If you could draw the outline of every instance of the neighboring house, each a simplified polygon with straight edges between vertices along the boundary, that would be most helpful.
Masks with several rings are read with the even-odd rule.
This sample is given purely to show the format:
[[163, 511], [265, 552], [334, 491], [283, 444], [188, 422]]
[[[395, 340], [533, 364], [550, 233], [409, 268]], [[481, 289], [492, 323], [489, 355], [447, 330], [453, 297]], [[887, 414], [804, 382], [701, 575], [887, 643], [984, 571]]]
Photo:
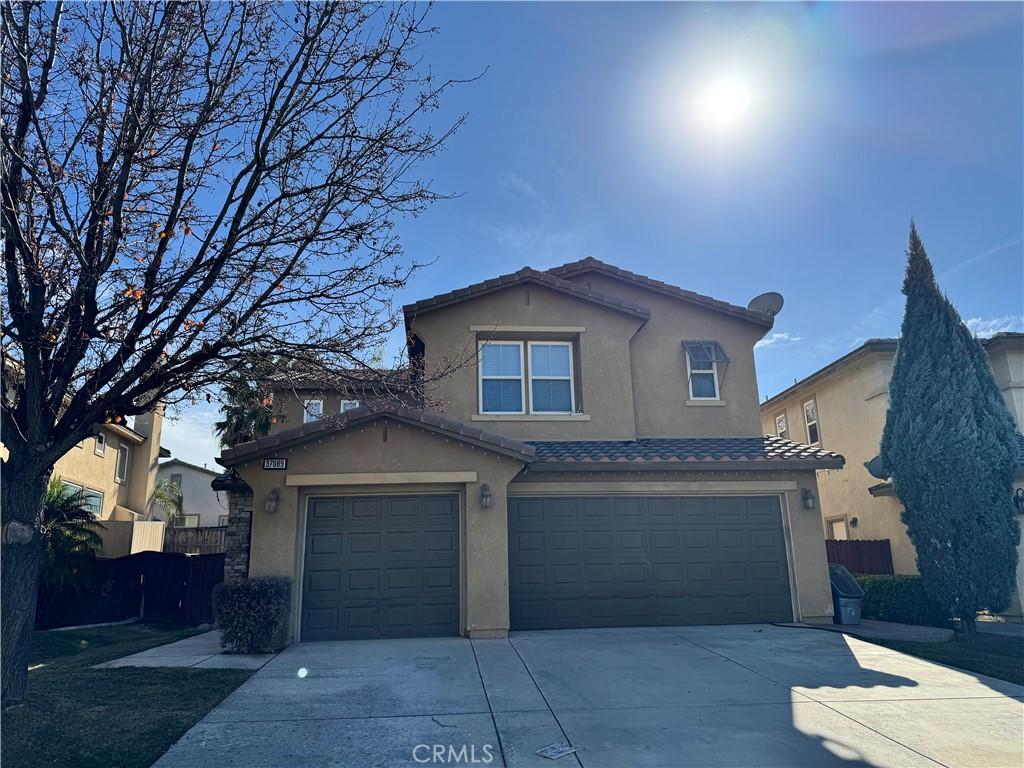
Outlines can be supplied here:
[[[761, 435], [753, 347], [773, 326], [773, 313], [728, 304], [587, 258], [543, 272], [528, 268], [404, 307], [412, 371], [423, 372], [426, 403], [442, 403], [444, 412], [384, 401], [346, 411], [327, 396], [319, 419], [290, 413], [268, 436], [224, 450], [218, 462], [229, 469], [213, 486], [231, 493], [226, 577], [282, 575], [295, 579], [293, 638], [301, 640], [451, 634], [501, 638], [511, 629], [786, 621], [829, 622], [832, 608], [817, 500], [816, 470], [843, 466], [839, 454]], [[434, 372], [465, 356], [451, 374], [434, 382]]]
[[[227, 503], [222, 504], [217, 493], [211, 489], [211, 481], [218, 476], [220, 472], [176, 459], [171, 460], [160, 464], [158, 468], [158, 481], [168, 481], [181, 489], [173, 523], [175, 527], [210, 527], [227, 525]], [[155, 516], [166, 521], [168, 517], [167, 510], [156, 508], [154, 512]]]
[[159, 445], [163, 419], [163, 412], [159, 409], [136, 417], [132, 426], [114, 423], [103, 423], [95, 436], [83, 440], [57, 461], [52, 474], [67, 486], [81, 493], [85, 504], [104, 525], [97, 530], [103, 542], [101, 556], [114, 557], [150, 550], [161, 551], [163, 546], [163, 523], [148, 522], [152, 506], [159, 457], [171, 455]]
[[[761, 404], [762, 429], [768, 434], [782, 436], [841, 453], [848, 460], [844, 470], [819, 472], [818, 483], [821, 493], [821, 509], [825, 535], [829, 539], [889, 539], [895, 573], [917, 574], [916, 553], [901, 519], [902, 506], [889, 482], [872, 476], [864, 465], [878, 455], [888, 407], [888, 387], [897, 348], [897, 339], [872, 339]], [[988, 354], [995, 379], [1019, 429], [1024, 422], [1024, 333], [1002, 333], [981, 341]], [[1015, 478], [1015, 488], [1024, 488], [1024, 437], [1021, 441], [1021, 466]], [[1024, 550], [1018, 568], [1018, 595], [1024, 590]], [[1019, 600], [1012, 610], [1020, 614]]]

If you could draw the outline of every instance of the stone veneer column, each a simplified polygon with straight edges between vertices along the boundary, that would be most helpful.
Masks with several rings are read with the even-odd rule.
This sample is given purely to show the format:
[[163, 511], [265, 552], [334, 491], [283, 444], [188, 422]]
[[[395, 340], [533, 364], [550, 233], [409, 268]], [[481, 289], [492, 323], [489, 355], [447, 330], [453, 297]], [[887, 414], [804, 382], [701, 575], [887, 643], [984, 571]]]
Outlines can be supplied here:
[[225, 541], [225, 559], [224, 582], [230, 582], [241, 580], [248, 577], [253, 507], [253, 494], [251, 489], [229, 491], [228, 523]]

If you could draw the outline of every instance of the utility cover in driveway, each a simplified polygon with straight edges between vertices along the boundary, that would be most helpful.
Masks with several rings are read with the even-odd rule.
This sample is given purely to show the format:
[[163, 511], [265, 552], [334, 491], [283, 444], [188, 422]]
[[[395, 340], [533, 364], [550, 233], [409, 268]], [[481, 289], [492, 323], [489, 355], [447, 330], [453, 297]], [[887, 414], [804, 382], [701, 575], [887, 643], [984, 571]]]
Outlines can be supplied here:
[[518, 630], [594, 627], [741, 623], [793, 620], [785, 544], [778, 497], [555, 497], [551, 498], [512, 498], [509, 502], [509, 550], [511, 627]]
[[316, 640], [453, 635], [458, 633], [459, 595], [458, 496], [454, 495], [384, 496], [311, 499], [308, 512], [302, 592], [302, 641]]

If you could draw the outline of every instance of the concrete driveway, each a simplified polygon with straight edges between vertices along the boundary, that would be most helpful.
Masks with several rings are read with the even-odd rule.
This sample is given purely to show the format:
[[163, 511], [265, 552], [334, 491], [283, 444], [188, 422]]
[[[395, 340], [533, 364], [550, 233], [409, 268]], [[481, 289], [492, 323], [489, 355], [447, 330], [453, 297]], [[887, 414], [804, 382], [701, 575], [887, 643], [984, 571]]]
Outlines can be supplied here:
[[[1001, 768], [1024, 765], [1024, 687], [947, 668], [832, 632], [765, 625], [578, 630], [514, 633], [509, 641], [448, 638], [298, 644], [276, 657], [190, 731], [156, 764], [161, 768], [191, 768], [197, 765], [240, 766], [389, 766], [446, 765], [630, 767], [637, 766], [960, 766]], [[575, 745], [577, 753], [553, 762], [535, 755], [536, 749], [552, 743]]]

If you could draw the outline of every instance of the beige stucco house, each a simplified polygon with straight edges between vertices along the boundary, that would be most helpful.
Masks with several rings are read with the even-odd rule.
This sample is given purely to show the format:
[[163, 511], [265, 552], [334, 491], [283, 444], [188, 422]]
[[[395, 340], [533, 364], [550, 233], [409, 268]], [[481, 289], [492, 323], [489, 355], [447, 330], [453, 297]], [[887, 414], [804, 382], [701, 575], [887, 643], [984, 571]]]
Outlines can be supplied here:
[[[162, 551], [164, 523], [150, 521], [159, 457], [171, 455], [160, 446], [163, 417], [162, 408], [152, 412], [136, 416], [131, 427], [123, 423], [104, 423], [94, 437], [84, 439], [56, 462], [52, 475], [67, 486], [81, 493], [84, 504], [103, 525], [97, 531], [102, 540], [101, 556], [111, 558], [143, 551]], [[0, 444], [0, 456], [6, 458], [6, 450]]]
[[412, 366], [426, 389], [420, 404], [384, 399], [353, 404], [354, 395], [295, 378], [275, 392], [275, 406], [283, 415], [268, 436], [225, 450], [219, 460], [228, 470], [213, 486], [230, 493], [227, 577], [280, 575], [294, 578], [293, 638], [303, 640], [449, 634], [502, 638], [511, 629], [778, 621], [829, 622], [832, 614], [815, 472], [843, 466], [842, 455], [761, 434], [752, 346], [772, 328], [774, 316], [755, 301], [747, 309], [694, 293], [589, 258], [543, 272], [527, 268], [404, 307]]
[[[829, 539], [889, 539], [895, 573], [917, 574], [916, 553], [901, 520], [902, 506], [890, 483], [872, 476], [864, 465], [878, 454], [888, 406], [888, 387], [897, 348], [897, 339], [872, 339], [761, 404], [762, 428], [766, 434], [782, 436], [841, 453], [848, 460], [844, 469], [819, 472], [818, 483], [821, 495], [821, 512], [825, 535]], [[1001, 333], [981, 342], [987, 351], [995, 379], [1019, 429], [1024, 422], [1024, 333]], [[1015, 478], [1015, 489], [1024, 487], [1024, 439], [1021, 439], [1021, 466]], [[1024, 550], [1018, 564], [1018, 595], [1024, 592]], [[1020, 615], [1019, 599], [1011, 611]]]

